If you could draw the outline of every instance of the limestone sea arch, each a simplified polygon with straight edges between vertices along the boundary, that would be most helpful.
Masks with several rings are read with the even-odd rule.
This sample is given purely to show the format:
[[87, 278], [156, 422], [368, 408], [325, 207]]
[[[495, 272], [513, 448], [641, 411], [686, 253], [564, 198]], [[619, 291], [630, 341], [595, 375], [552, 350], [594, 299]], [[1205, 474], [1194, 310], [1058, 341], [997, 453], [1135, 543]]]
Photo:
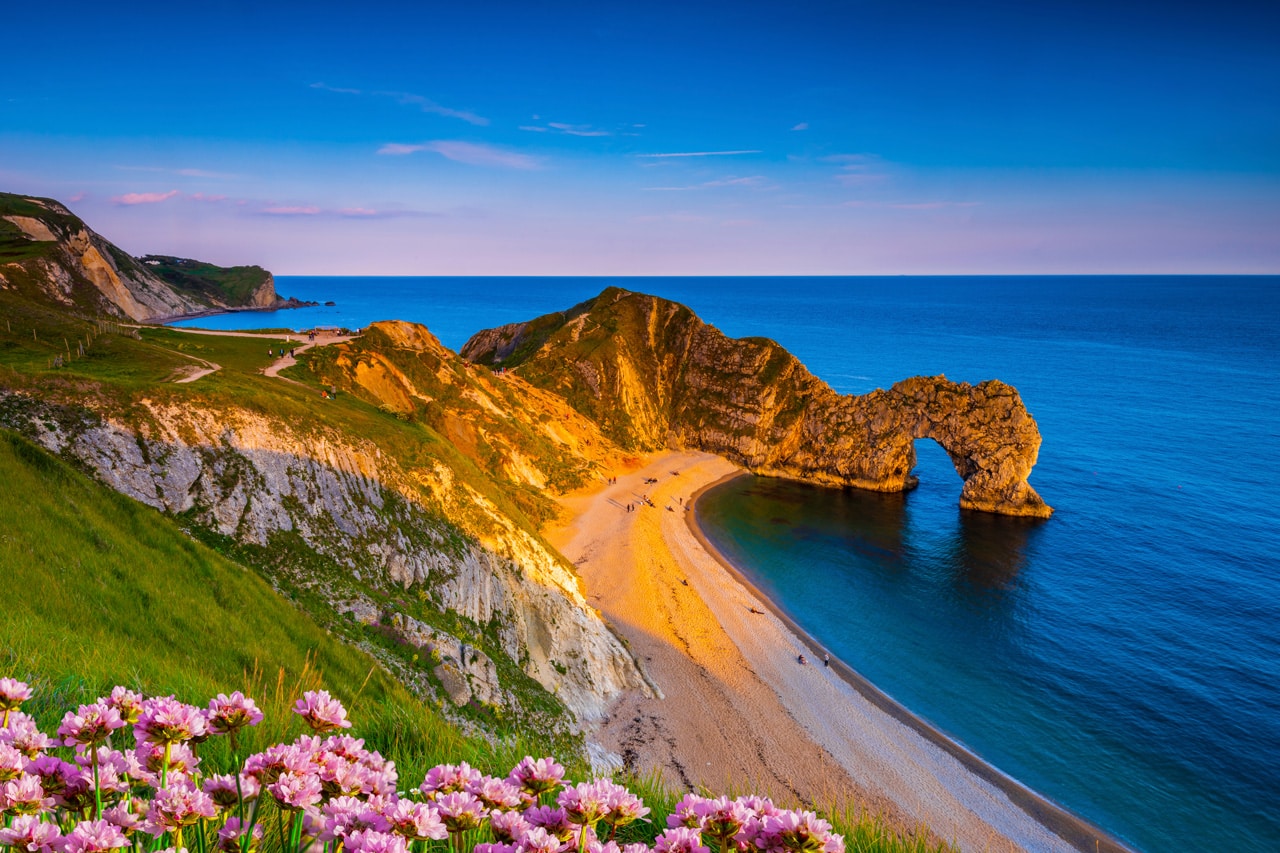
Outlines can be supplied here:
[[1014, 387], [995, 379], [973, 385], [949, 381], [945, 376], [913, 377], [864, 395], [839, 395], [778, 344], [765, 338], [732, 339], [696, 317], [688, 307], [652, 296], [609, 287], [597, 297], [565, 311], [477, 333], [463, 346], [462, 356], [470, 361], [513, 370], [522, 379], [560, 395], [622, 446], [645, 450], [673, 446], [718, 453], [759, 474], [887, 492], [908, 490], [916, 484], [914, 439], [932, 438], [946, 450], [963, 482], [960, 504], [963, 508], [1016, 516], [1048, 517], [1053, 511], [1027, 482], [1038, 456], [1041, 434]]

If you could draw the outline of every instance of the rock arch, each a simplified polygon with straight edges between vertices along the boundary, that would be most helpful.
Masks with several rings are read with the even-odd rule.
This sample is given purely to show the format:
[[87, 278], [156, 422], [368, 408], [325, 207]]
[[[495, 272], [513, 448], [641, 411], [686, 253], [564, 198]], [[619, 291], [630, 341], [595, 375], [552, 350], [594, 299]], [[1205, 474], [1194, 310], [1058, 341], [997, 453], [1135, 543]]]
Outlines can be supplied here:
[[757, 459], [743, 458], [744, 465], [759, 473], [888, 492], [912, 489], [917, 482], [911, 471], [915, 464], [915, 439], [933, 438], [947, 453], [963, 482], [960, 498], [961, 508], [1018, 516], [1048, 517], [1053, 511], [1026, 481], [1038, 458], [1041, 436], [1015, 388], [995, 379], [976, 384], [950, 382], [945, 376], [908, 378], [889, 388], [859, 396], [823, 395], [808, 406], [792, 441], [782, 442]]

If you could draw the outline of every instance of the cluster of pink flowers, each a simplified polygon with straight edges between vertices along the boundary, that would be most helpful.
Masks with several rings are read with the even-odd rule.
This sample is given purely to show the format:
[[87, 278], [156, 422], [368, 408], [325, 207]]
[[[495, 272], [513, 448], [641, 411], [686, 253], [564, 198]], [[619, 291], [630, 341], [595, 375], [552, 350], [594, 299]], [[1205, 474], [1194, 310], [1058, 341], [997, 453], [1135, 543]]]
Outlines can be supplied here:
[[[339, 732], [351, 726], [342, 704], [325, 692], [308, 692], [294, 708], [310, 731], [289, 744], [276, 744], [249, 756], [231, 774], [202, 773], [193, 745], [214, 734], [235, 736], [263, 719], [252, 700], [239, 693], [217, 696], [204, 710], [169, 697], [144, 698], [123, 688], [64, 717], [56, 741], [43, 736], [19, 706], [32, 694], [25, 683], [0, 678], [0, 708], [5, 714], [0, 733], [0, 846], [33, 853], [105, 853], [120, 848], [180, 853], [188, 848], [206, 853], [257, 853], [264, 835], [259, 818], [262, 803], [273, 804], [279, 815], [280, 853], [422, 853], [431, 842], [445, 842], [456, 853], [469, 841], [476, 853], [729, 853], [844, 853], [843, 840], [813, 813], [782, 810], [763, 798], [713, 799], [685, 796], [652, 846], [617, 842], [619, 830], [649, 814], [641, 799], [607, 778], [579, 784], [565, 782], [563, 767], [550, 758], [525, 758], [505, 777], [489, 776], [465, 763], [432, 767], [416, 790], [399, 792], [396, 766], [356, 738]], [[125, 752], [114, 747], [113, 734], [131, 725], [135, 746]], [[59, 746], [72, 748], [71, 761], [53, 753]]]

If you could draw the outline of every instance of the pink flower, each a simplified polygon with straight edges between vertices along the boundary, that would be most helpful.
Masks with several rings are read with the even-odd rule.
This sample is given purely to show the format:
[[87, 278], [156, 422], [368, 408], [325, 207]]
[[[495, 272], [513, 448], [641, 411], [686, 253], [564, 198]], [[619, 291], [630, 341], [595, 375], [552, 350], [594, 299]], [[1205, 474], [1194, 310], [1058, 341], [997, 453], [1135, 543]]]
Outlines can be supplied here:
[[520, 807], [523, 803], [522, 792], [515, 786], [504, 780], [486, 776], [479, 783], [469, 786], [467, 790], [479, 799], [489, 808], [495, 810], [508, 810]]
[[616, 828], [624, 826], [644, 817], [650, 813], [650, 809], [644, 806], [642, 800], [622, 786], [614, 785], [606, 801], [607, 810], [602, 819], [606, 824]]
[[442, 840], [448, 835], [447, 830], [436, 809], [425, 803], [418, 803], [408, 800], [399, 800], [383, 814], [393, 831], [411, 840]]
[[255, 779], [241, 775], [238, 789], [236, 777], [230, 774], [219, 774], [205, 778], [201, 789], [210, 796], [216, 806], [223, 811], [234, 807], [239, 803], [242, 796], [246, 802], [254, 799], [259, 795], [260, 787]]
[[473, 848], [472, 853], [524, 853], [523, 848], [511, 843], [505, 842], [489, 843], [488, 842], [476, 844]]
[[365, 802], [350, 796], [338, 796], [323, 805], [321, 812], [321, 821], [317, 836], [320, 841], [325, 843], [346, 838], [358, 831], [371, 829], [380, 832], [390, 831], [390, 824], [386, 818], [373, 809]]
[[[235, 817], [230, 817], [218, 831], [217, 849], [225, 853], [240, 853], [240, 843], [245, 834], [241, 821]], [[255, 824], [252, 829], [252, 834], [249, 847], [250, 852], [256, 850], [263, 834], [263, 827], [259, 824]]]
[[404, 837], [394, 834], [383, 833], [371, 829], [354, 832], [346, 838], [345, 848], [352, 853], [406, 853], [407, 845]]
[[54, 800], [47, 798], [38, 776], [24, 774], [5, 783], [0, 789], [0, 810], [9, 815], [33, 815], [53, 808]]
[[752, 811], [738, 801], [731, 801], [726, 796], [711, 800], [706, 800], [694, 807], [702, 817], [702, 831], [720, 840], [727, 840], [736, 836], [746, 823], [753, 815]]
[[57, 731], [63, 737], [63, 741], [67, 746], [80, 745], [95, 746], [103, 742], [116, 730], [123, 727], [125, 723], [117, 710], [101, 703], [96, 703], [91, 705], [81, 705], [75, 713], [69, 712], [65, 715]]
[[565, 843], [541, 827], [532, 827], [521, 836], [517, 848], [525, 853], [559, 853]]
[[311, 755], [298, 745], [277, 744], [260, 753], [255, 753], [245, 760], [244, 775], [255, 778], [261, 785], [269, 785], [275, 782], [283, 772], [308, 773], [312, 768]]
[[317, 733], [324, 733], [343, 728], [350, 728], [351, 724], [347, 717], [347, 712], [340, 702], [331, 696], [328, 691], [307, 691], [301, 699], [297, 700], [293, 709], [295, 713], [301, 715], [309, 727]]
[[573, 827], [563, 809], [544, 806], [528, 808], [523, 815], [524, 819], [532, 826], [543, 828], [562, 841], [568, 840], [572, 835]]
[[98, 700], [105, 704], [116, 709], [128, 725], [136, 724], [143, 710], [143, 699], [141, 695], [121, 686], [115, 686], [106, 700]]
[[[364, 762], [377, 755], [364, 748], [364, 740], [345, 734], [332, 734], [317, 747], [328, 753], [345, 758], [351, 761]], [[381, 757], [377, 756], [380, 762]]]
[[[72, 765], [66, 765], [62, 772], [63, 783], [60, 789], [54, 796], [57, 805], [71, 812], [83, 811], [95, 802], [93, 782], [91, 775], [86, 771], [81, 770]], [[45, 789], [47, 793], [52, 793], [49, 789]]]
[[11, 745], [29, 758], [36, 758], [40, 752], [58, 744], [41, 732], [33, 718], [20, 711], [9, 712], [8, 727], [0, 727], [0, 744]]
[[[142, 818], [130, 811], [129, 805], [121, 804], [103, 811], [102, 818], [120, 829], [128, 837], [145, 826]], [[135, 805], [140, 801], [134, 800]]]
[[40, 778], [42, 786], [47, 794], [57, 796], [62, 792], [70, 775], [82, 773], [75, 765], [70, 764], [55, 756], [44, 755], [31, 761], [25, 766], [27, 772]]
[[246, 697], [239, 691], [235, 691], [229, 696], [220, 693], [209, 704], [208, 713], [209, 729], [214, 734], [227, 734], [238, 731], [247, 726], [255, 726], [262, 721], [263, 716], [252, 699]]
[[673, 828], [668, 828], [655, 840], [654, 853], [710, 853], [709, 849], [702, 845], [701, 835], [697, 830], [688, 827], [681, 826]]
[[437, 797], [434, 802], [446, 829], [451, 833], [466, 831], [480, 826], [487, 815], [483, 804], [474, 795], [464, 792], [454, 792]]
[[520, 814], [516, 812], [499, 812], [491, 813], [490, 822], [490, 827], [494, 837], [497, 841], [505, 843], [514, 843], [529, 829], [533, 826]]
[[341, 757], [323, 752], [318, 758], [319, 764], [317, 775], [325, 785], [326, 792], [332, 794], [353, 795], [365, 792], [371, 785], [373, 775], [369, 768]]
[[8, 677], [0, 678], [0, 711], [8, 712], [18, 709], [24, 701], [30, 698], [32, 694], [30, 688], [27, 684]]
[[197, 823], [202, 818], [206, 819], [215, 817], [216, 809], [211, 797], [198, 789], [184, 785], [172, 786], [158, 790], [147, 814], [146, 830], [153, 835], [158, 836], [166, 832]]
[[206, 715], [200, 708], [177, 701], [173, 696], [152, 698], [144, 701], [141, 714], [134, 726], [135, 739], [139, 744], [148, 743], [160, 745], [181, 743], [206, 736], [208, 727]]
[[60, 829], [56, 824], [44, 822], [36, 815], [24, 815], [14, 818], [9, 828], [0, 829], [0, 845], [8, 846], [31, 853], [51, 853], [60, 838]]
[[438, 795], [463, 791], [482, 782], [483, 774], [463, 761], [458, 765], [439, 765], [430, 769], [418, 789], [429, 799], [433, 799]]
[[534, 759], [527, 755], [510, 773], [507, 781], [536, 798], [560, 786], [564, 777], [564, 768], [550, 758]]
[[667, 818], [667, 827], [672, 828], [683, 827], [700, 829], [702, 825], [702, 804], [708, 802], [706, 798], [693, 794], [686, 794], [677, 804], [675, 808]]
[[283, 810], [301, 810], [320, 802], [322, 793], [320, 777], [310, 773], [300, 774], [286, 771], [280, 775], [276, 782], [267, 787], [269, 791]]
[[[131, 774], [152, 787], [158, 787], [165, 768], [165, 746], [143, 740], [132, 753], [134, 764]], [[168, 748], [167, 780], [170, 784], [188, 778], [199, 766], [200, 760], [186, 744], [176, 743]]]
[[106, 853], [111, 850], [130, 846], [128, 841], [118, 827], [104, 820], [81, 821], [66, 835], [62, 837], [60, 847], [62, 853]]
[[28, 760], [22, 752], [8, 744], [0, 743], [0, 783], [15, 779], [24, 773]]
[[818, 853], [823, 850], [832, 837], [830, 824], [808, 811], [781, 811], [776, 814], [761, 818], [759, 831], [755, 840], [755, 846], [764, 849], [781, 849], [798, 853]]
[[613, 783], [602, 779], [589, 783], [581, 783], [567, 788], [558, 795], [557, 804], [565, 810], [566, 816], [571, 823], [592, 827], [608, 811], [607, 802], [615, 787]]

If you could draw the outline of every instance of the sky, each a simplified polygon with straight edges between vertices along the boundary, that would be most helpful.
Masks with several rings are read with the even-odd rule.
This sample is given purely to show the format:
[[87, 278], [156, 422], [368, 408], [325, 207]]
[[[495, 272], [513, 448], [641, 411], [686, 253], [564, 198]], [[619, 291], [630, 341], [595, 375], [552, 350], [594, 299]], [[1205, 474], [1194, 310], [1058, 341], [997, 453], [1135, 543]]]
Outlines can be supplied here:
[[2, 15], [10, 55], [0, 76], [0, 190], [56, 198], [131, 254], [174, 254], [225, 264], [258, 264], [284, 275], [726, 275], [1118, 273], [1280, 273], [1280, 4], [1273, 2], [878, 2], [435, 2], [71, 3], [11, 3]]

